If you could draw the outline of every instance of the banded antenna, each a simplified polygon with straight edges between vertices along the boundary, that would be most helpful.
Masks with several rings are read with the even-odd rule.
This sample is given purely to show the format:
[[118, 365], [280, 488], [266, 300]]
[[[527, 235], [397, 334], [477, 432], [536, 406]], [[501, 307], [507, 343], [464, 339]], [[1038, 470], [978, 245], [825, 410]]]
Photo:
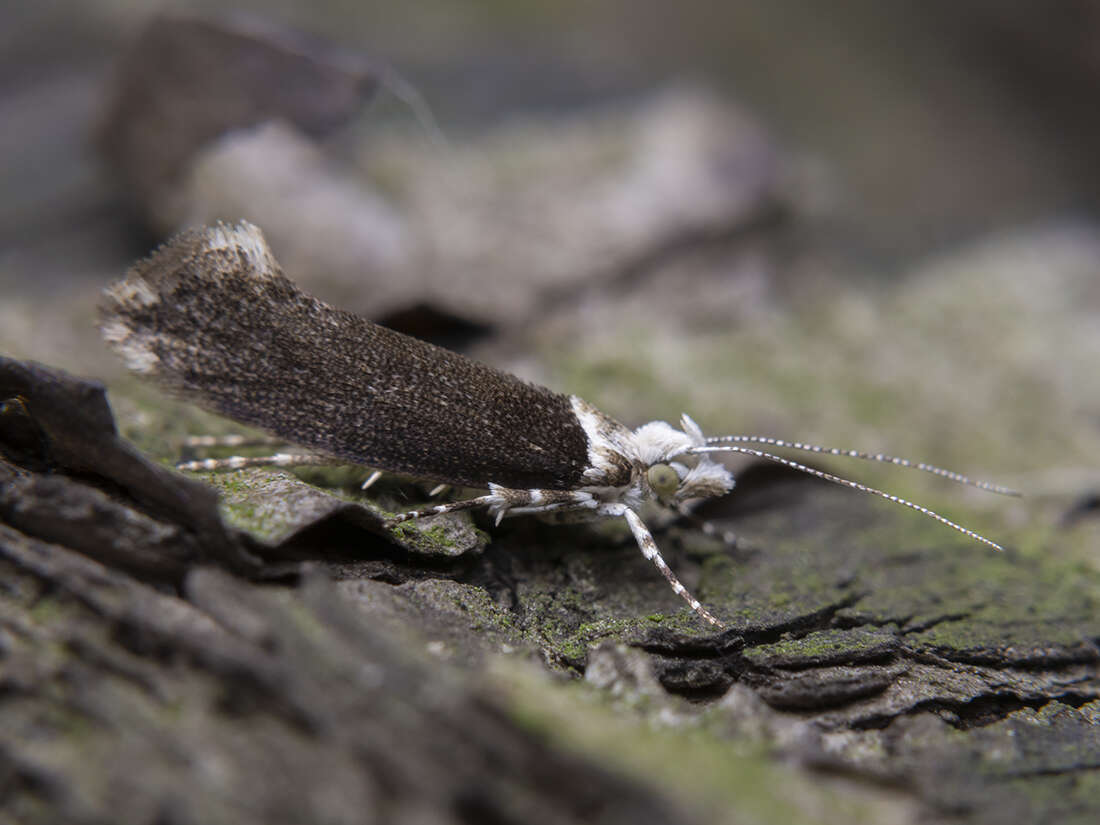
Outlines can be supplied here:
[[930, 473], [956, 483], [970, 486], [1000, 495], [1019, 497], [1023, 493], [1008, 487], [972, 479], [962, 474], [929, 464], [880, 453], [869, 453], [857, 450], [836, 448], [763, 436], [728, 435], [706, 438], [706, 445], [691, 449], [689, 453], [706, 454], [714, 452], [730, 452], [752, 456], [781, 464], [795, 470], [821, 479], [884, 499], [916, 511], [998, 551], [1003, 551], [1002, 546], [973, 531], [966, 528], [927, 508], [903, 498], [852, 480], [844, 478], [762, 450], [738, 445], [749, 443], [883, 463]]

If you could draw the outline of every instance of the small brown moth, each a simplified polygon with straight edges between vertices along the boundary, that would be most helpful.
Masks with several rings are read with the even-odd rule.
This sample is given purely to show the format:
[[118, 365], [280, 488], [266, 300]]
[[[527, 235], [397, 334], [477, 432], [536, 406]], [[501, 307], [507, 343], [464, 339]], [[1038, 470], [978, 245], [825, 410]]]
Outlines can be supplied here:
[[[101, 310], [103, 336], [130, 368], [214, 411], [318, 451], [324, 456], [460, 486], [488, 489], [487, 495], [400, 514], [390, 524], [430, 515], [484, 507], [499, 520], [507, 515], [571, 512], [594, 518], [625, 518], [641, 550], [698, 615], [715, 626], [722, 624], [687, 591], [664, 561], [638, 510], [648, 501], [685, 514], [693, 502], [729, 493], [735, 482], [729, 470], [710, 455], [730, 451], [760, 458], [909, 507], [997, 550], [997, 544], [915, 503], [747, 445], [752, 444], [891, 463], [1005, 495], [1015, 492], [937, 467], [900, 458], [754, 436], [706, 437], [686, 414], [678, 428], [659, 420], [631, 430], [576, 396], [563, 395], [332, 307], [300, 291], [282, 272], [257, 227], [243, 223], [198, 229], [176, 236], [107, 290]], [[259, 463], [282, 465], [325, 462], [317, 456], [287, 454], [263, 459], [229, 459], [192, 462], [190, 469], [232, 468]]]

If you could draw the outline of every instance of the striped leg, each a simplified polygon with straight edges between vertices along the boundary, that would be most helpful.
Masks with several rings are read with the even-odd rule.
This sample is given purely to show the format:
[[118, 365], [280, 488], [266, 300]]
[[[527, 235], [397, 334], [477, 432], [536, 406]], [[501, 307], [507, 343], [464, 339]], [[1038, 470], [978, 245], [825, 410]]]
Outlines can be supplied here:
[[188, 472], [222, 471], [256, 467], [282, 467], [346, 465], [346, 461], [308, 453], [279, 453], [271, 455], [250, 457], [241, 456], [201, 459], [181, 462], [176, 465], [177, 469]]
[[221, 447], [228, 447], [283, 446], [287, 444], [286, 440], [272, 436], [256, 435], [226, 434], [228, 435], [207, 435], [189, 436], [183, 439], [181, 447], [192, 449], [205, 449]]
[[184, 456], [176, 465], [177, 469], [188, 472], [222, 471], [256, 467], [277, 467], [322, 466], [348, 463], [313, 453], [284, 451], [262, 456], [232, 456], [220, 458], [192, 459], [193, 451], [228, 447], [235, 448], [265, 446], [278, 448], [287, 446], [287, 440], [273, 436], [256, 435], [226, 434], [189, 436], [183, 439], [181, 446]]
[[[215, 472], [257, 467], [280, 467], [284, 468], [314, 466], [343, 466], [349, 463], [345, 460], [337, 459], [312, 453], [288, 453], [284, 452], [261, 456], [232, 456], [223, 458], [185, 459], [177, 462], [176, 469], [186, 472]], [[183, 443], [185, 450], [227, 447], [278, 446], [287, 444], [285, 440], [270, 436], [254, 436], [226, 435], [222, 436], [192, 436], [185, 439]], [[360, 489], [365, 491], [375, 484], [384, 474], [376, 469], [361, 485]]]
[[709, 520], [701, 518], [693, 513], [690, 509], [682, 504], [674, 511], [681, 517], [702, 531], [705, 535], [718, 538], [722, 541], [732, 550], [739, 548], [739, 538], [733, 531], [722, 530]]
[[638, 514], [624, 503], [601, 503], [590, 493], [581, 491], [515, 490], [492, 485], [489, 495], [398, 514], [386, 520], [385, 527], [392, 528], [403, 522], [428, 516], [484, 507], [494, 514], [498, 523], [506, 515], [534, 514], [558, 511], [588, 510], [600, 516], [625, 518], [644, 557], [652, 562], [664, 576], [675, 593], [681, 596], [700, 617], [716, 627], [724, 626], [688, 592], [661, 556], [652, 535]]
[[391, 529], [405, 522], [421, 518], [483, 507], [488, 508], [492, 507], [495, 501], [495, 497], [491, 495], [478, 497], [420, 509], [408, 511], [394, 515], [384, 521], [384, 525], [387, 529]]
[[624, 517], [629, 525], [643, 556], [654, 564], [666, 579], [674, 592], [681, 596], [698, 615], [711, 624], [721, 628], [723, 624], [701, 605], [681, 583], [662, 557], [652, 535], [638, 514], [623, 503], [603, 504], [597, 511], [599, 514]]
[[561, 510], [582, 509], [595, 509], [599, 504], [590, 493], [581, 491], [533, 490], [517, 490], [490, 484], [490, 494], [470, 499], [400, 513], [386, 520], [385, 526], [391, 528], [403, 522], [434, 515], [484, 507], [494, 515], [498, 524], [507, 515], [534, 514]]

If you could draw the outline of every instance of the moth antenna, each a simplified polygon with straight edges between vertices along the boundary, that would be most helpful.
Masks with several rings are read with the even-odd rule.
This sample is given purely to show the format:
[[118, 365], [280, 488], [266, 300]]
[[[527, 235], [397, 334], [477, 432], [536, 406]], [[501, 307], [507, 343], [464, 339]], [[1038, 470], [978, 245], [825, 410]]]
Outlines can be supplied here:
[[857, 450], [829, 447], [762, 436], [727, 435], [706, 438], [706, 445], [738, 443], [749, 443], [764, 444], [769, 446], [892, 464], [896, 466], [914, 469], [929, 473], [957, 483], [970, 486], [1001, 495], [1020, 497], [1022, 493], [1014, 489], [988, 482], [972, 479], [965, 475], [933, 465], [904, 458], [878, 453], [869, 453]]
[[385, 66], [381, 86], [410, 111], [420, 127], [427, 135], [437, 149], [445, 149], [449, 147], [448, 139], [439, 124], [430, 105], [415, 85], [390, 66]]
[[731, 452], [749, 455], [778, 463], [804, 473], [844, 486], [882, 498], [914, 510], [998, 551], [1004, 550], [1002, 546], [948, 519], [929, 509], [905, 499], [863, 484], [828, 473], [773, 454], [756, 449], [725, 444], [720, 446], [707, 446], [690, 449], [690, 453]]

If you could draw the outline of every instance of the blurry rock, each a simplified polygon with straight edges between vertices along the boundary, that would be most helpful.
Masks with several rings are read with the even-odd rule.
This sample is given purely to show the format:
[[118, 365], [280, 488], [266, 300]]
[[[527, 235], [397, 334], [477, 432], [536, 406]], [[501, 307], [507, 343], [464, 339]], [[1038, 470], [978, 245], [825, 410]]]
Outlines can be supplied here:
[[[183, 226], [244, 218], [262, 226], [289, 274], [321, 297], [376, 318], [424, 305], [462, 319], [518, 328], [590, 290], [621, 291], [621, 284], [686, 251], [771, 228], [790, 202], [789, 165], [762, 128], [748, 115], [696, 89], [672, 89], [637, 106], [517, 122], [444, 148], [423, 132], [379, 128], [342, 158], [313, 140], [350, 117], [375, 87], [377, 76], [363, 57], [344, 55], [258, 23], [168, 16], [156, 18], [123, 62], [100, 132], [102, 148], [149, 225], [165, 235]], [[722, 285], [691, 284], [691, 291], [722, 292]], [[722, 272], [744, 271], [734, 260]]]
[[259, 562], [223, 524], [217, 510], [217, 496], [207, 485], [174, 472], [144, 456], [118, 434], [103, 386], [38, 364], [0, 357], [0, 476], [6, 483], [0, 498], [0, 521], [36, 538], [70, 547], [95, 559], [154, 579], [180, 580], [191, 564], [217, 562], [245, 575], [259, 572]]
[[676, 89], [631, 109], [610, 109], [567, 120], [556, 118], [507, 125], [478, 141], [442, 154], [407, 140], [381, 139], [366, 148], [361, 161], [367, 172], [395, 182], [421, 240], [417, 269], [425, 274], [429, 299], [456, 313], [518, 325], [543, 316], [554, 300], [638, 274], [655, 258], [735, 233], [765, 215], [774, 215], [783, 195], [783, 165], [764, 130], [745, 114], [704, 93]]
[[199, 149], [227, 132], [275, 120], [290, 122], [307, 134], [321, 135], [344, 123], [377, 88], [376, 72], [366, 58], [273, 26], [256, 18], [236, 16], [210, 18], [166, 14], [154, 18], [121, 62], [96, 135], [102, 153], [151, 227], [163, 233], [175, 229], [186, 213], [176, 197], [178, 182]]
[[423, 135], [391, 130], [375, 134], [343, 168], [291, 128], [274, 124], [225, 136], [198, 156], [181, 191], [189, 224], [245, 217], [263, 227], [287, 272], [323, 297], [376, 318], [422, 304], [467, 320], [521, 328], [562, 300], [571, 301], [591, 290], [615, 290], [657, 262], [743, 234], [765, 232], [783, 217], [787, 200], [787, 166], [761, 128], [745, 114], [703, 93], [672, 90], [631, 110], [611, 109], [569, 120], [543, 119], [515, 123], [442, 150]]
[[287, 272], [308, 284], [334, 281], [343, 289], [327, 296], [334, 300], [343, 299], [342, 290], [363, 301], [361, 305], [375, 314], [415, 303], [427, 291], [424, 279], [412, 264], [414, 241], [405, 214], [328, 156], [313, 141], [285, 122], [273, 122], [226, 134], [203, 149], [193, 161], [186, 176], [178, 182], [174, 191], [182, 225], [205, 225], [220, 219], [235, 220], [243, 217], [263, 227]]

